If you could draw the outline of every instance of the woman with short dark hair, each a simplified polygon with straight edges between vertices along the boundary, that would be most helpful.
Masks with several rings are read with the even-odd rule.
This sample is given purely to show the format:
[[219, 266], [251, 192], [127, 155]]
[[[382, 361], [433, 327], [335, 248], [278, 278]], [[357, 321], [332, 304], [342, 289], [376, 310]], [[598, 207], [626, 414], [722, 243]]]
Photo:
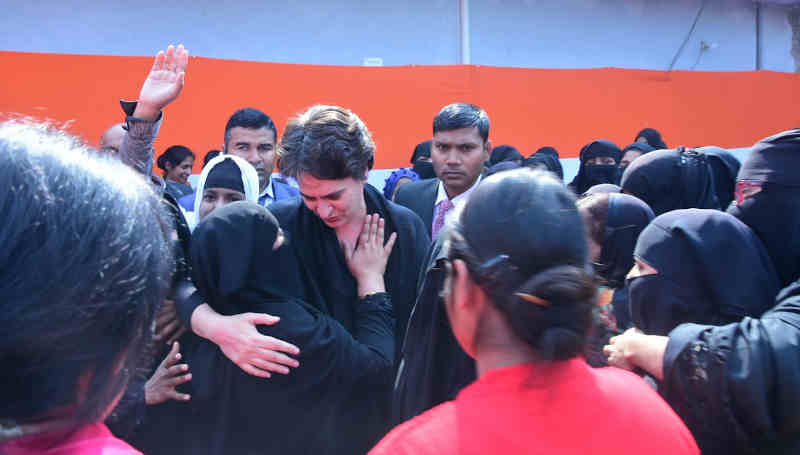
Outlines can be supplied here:
[[371, 453], [377, 454], [522, 453], [665, 454], [694, 454], [699, 453], [690, 433], [680, 420], [647, 384], [635, 375], [609, 368], [591, 369], [581, 357], [595, 294], [595, 283], [589, 269], [584, 227], [572, 194], [549, 174], [540, 171], [514, 170], [489, 177], [477, 188], [461, 212], [457, 223], [446, 233], [446, 279], [443, 292], [445, 307], [455, 338], [467, 354], [476, 360], [478, 380], [461, 391], [455, 400], [436, 407], [393, 430]]
[[113, 436], [102, 422], [115, 406], [142, 361], [153, 332], [153, 321], [159, 304], [166, 295], [173, 267], [167, 233], [171, 230], [159, 202], [139, 176], [118, 162], [88, 153], [86, 148], [64, 133], [49, 131], [42, 125], [7, 123], [0, 125], [0, 184], [5, 189], [0, 196], [0, 213], [7, 222], [0, 224], [0, 355], [6, 373], [0, 393], [0, 422], [0, 452], [9, 454], [46, 453], [61, 454], [86, 453], [139, 453]]

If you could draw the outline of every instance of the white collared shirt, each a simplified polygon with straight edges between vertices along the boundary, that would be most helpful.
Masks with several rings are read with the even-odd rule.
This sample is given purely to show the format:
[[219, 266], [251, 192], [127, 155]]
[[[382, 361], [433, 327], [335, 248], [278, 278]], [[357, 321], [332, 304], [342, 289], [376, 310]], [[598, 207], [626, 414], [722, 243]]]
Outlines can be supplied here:
[[[467, 190], [450, 200], [454, 207], [445, 216], [445, 225], [447, 225], [457, 214], [469, 198], [470, 195], [478, 185], [482, 179], [482, 175], [479, 176], [475, 183]], [[432, 221], [434, 224], [440, 208], [440, 203], [448, 198], [447, 194], [442, 182], [440, 180], [438, 184], [437, 197], [434, 203], [434, 211]]]

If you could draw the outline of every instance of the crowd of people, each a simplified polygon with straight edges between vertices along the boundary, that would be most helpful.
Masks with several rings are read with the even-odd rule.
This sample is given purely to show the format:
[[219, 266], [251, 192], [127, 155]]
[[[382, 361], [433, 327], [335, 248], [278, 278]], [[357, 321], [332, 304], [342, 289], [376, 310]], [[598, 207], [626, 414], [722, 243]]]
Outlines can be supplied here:
[[184, 145], [170, 146], [157, 158], [153, 147], [166, 107], [180, 97], [189, 60], [186, 48], [171, 46], [157, 55], [136, 102], [123, 102], [124, 121], [108, 128], [96, 149], [46, 125], [21, 121], [0, 122], [0, 181], [8, 191], [0, 196], [2, 260], [0, 264], [0, 356], [8, 366], [0, 414], [0, 454], [166, 453], [235, 454], [276, 453], [386, 454], [455, 453], [759, 454], [800, 452], [800, 225], [800, 128], [758, 140], [742, 163], [721, 147], [668, 147], [656, 129], [642, 129], [625, 148], [598, 138], [581, 149], [579, 173], [567, 186], [557, 149], [545, 146], [527, 157], [511, 145], [491, 146], [489, 114], [476, 104], [450, 103], [432, 117], [432, 138], [414, 148], [410, 167], [393, 172], [380, 190], [366, 182], [377, 152], [368, 127], [355, 112], [340, 106], [314, 105], [289, 121], [281, 137], [269, 115], [250, 107], [234, 111], [224, 128], [222, 149], [209, 152], [194, 188], [187, 182], [197, 156]]

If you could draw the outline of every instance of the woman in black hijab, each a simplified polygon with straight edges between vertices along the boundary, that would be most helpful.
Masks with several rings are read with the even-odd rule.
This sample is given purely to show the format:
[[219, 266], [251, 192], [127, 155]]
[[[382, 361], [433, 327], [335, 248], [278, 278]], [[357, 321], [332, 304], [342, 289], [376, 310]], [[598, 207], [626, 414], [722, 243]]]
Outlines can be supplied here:
[[654, 151], [655, 149], [647, 143], [641, 142], [635, 142], [622, 149], [622, 157], [619, 163], [620, 170], [623, 171], [637, 158], [647, 153]]
[[591, 257], [596, 273], [613, 292], [612, 309], [618, 329], [625, 330], [632, 326], [628, 300], [628, 289], [625, 285], [625, 278], [634, 264], [633, 253], [636, 242], [641, 232], [654, 219], [654, 214], [647, 204], [632, 196], [618, 193], [600, 193], [580, 199], [577, 205], [587, 227]]
[[665, 336], [678, 325], [686, 322], [719, 325], [737, 321], [746, 316], [758, 317], [772, 306], [780, 287], [769, 257], [761, 242], [748, 227], [731, 215], [715, 210], [688, 209], [675, 211], [659, 216], [643, 230], [638, 239], [634, 253], [636, 264], [628, 276], [630, 306], [632, 319], [636, 327], [648, 334]]
[[718, 199], [723, 210], [728, 207], [733, 200], [735, 191], [737, 177], [741, 164], [735, 156], [723, 148], [713, 146], [698, 147], [697, 150], [706, 154], [713, 174], [716, 193]]
[[608, 183], [606, 184], [601, 184], [595, 185], [590, 188], [581, 195], [581, 197], [585, 197], [590, 196], [595, 194], [612, 193], [621, 193], [621, 187], [617, 185]]
[[622, 192], [638, 197], [650, 206], [656, 216], [672, 210], [691, 208], [719, 209], [720, 206], [716, 196], [713, 179], [706, 155], [695, 150], [680, 147], [676, 150], [661, 150], [649, 153], [634, 161], [623, 173], [621, 181]]
[[515, 147], [508, 145], [499, 145], [501, 146], [494, 147], [491, 153], [489, 164], [490, 167], [502, 162], [513, 162], [519, 165], [525, 159], [522, 155]]
[[737, 184], [736, 199], [727, 211], [752, 228], [767, 248], [782, 284], [787, 285], [800, 277], [800, 171], [800, 128], [783, 132], [760, 141], [752, 149], [739, 172]]
[[550, 171], [559, 177], [559, 179], [563, 181], [563, 168], [561, 164], [557, 150], [554, 148], [549, 146], [545, 146], [536, 151], [536, 152], [524, 161], [524, 165], [535, 169], [540, 168]]
[[663, 140], [660, 132], [654, 129], [650, 128], [645, 128], [638, 133], [635, 139], [635, 142], [643, 142], [648, 144], [656, 150], [668, 149], [668, 147]]
[[609, 141], [603, 140], [596, 140], [584, 146], [580, 153], [580, 167], [577, 175], [568, 186], [578, 195], [582, 194], [591, 187], [598, 184], [609, 183], [615, 184], [619, 182], [618, 165], [621, 158], [621, 151], [617, 145]]
[[431, 159], [431, 145], [432, 141], [428, 140], [417, 145], [415, 148], [411, 158], [412, 170], [418, 174], [421, 179], [426, 179], [435, 178], [436, 176]]
[[[217, 209], [201, 222], [194, 231], [191, 251], [194, 282], [206, 301], [220, 314], [267, 313], [281, 318], [277, 324], [258, 328], [261, 332], [300, 346], [299, 366], [288, 375], [276, 375], [267, 380], [247, 374], [229, 360], [214, 343], [204, 340], [187, 356], [195, 374], [193, 401], [196, 407], [194, 421], [184, 423], [193, 427], [192, 453], [330, 453], [333, 439], [340, 436], [332, 432], [334, 420], [342, 415], [342, 407], [355, 388], [390, 383], [394, 356], [392, 304], [389, 295], [379, 289], [353, 302], [354, 316], [352, 335], [337, 321], [314, 306], [296, 299], [301, 285], [295, 257], [284, 244], [284, 235], [273, 215], [264, 208], [249, 202], [235, 202]], [[383, 222], [369, 216], [353, 261], [365, 260], [374, 267], [384, 270], [394, 241], [384, 246]]]

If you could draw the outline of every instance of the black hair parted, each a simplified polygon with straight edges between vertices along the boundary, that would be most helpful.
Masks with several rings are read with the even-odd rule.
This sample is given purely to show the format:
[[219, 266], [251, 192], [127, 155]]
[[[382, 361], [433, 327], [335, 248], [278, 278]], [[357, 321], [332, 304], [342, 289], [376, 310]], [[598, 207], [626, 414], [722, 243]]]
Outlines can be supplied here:
[[5, 189], [0, 196], [0, 258], [0, 359], [6, 372], [0, 394], [0, 420], [22, 424], [40, 419], [57, 409], [69, 409], [70, 415], [63, 418], [70, 430], [101, 418], [137, 370], [151, 340], [154, 316], [167, 291], [174, 266], [170, 248], [171, 229], [159, 201], [140, 176], [114, 159], [88, 152], [88, 148], [64, 132], [53, 130], [46, 125], [14, 121], [0, 124], [0, 184]]
[[167, 172], [167, 162], [173, 167], [177, 166], [187, 158], [190, 157], [195, 157], [194, 153], [187, 147], [182, 145], [173, 145], [166, 149], [158, 158], [156, 163], [159, 168]]
[[239, 127], [247, 129], [257, 129], [266, 128], [274, 133], [274, 137], [277, 141], [277, 129], [272, 119], [265, 113], [255, 108], [248, 107], [237, 110], [228, 120], [225, 127], [224, 136], [225, 144], [227, 144], [229, 137], [229, 133], [232, 128]]
[[477, 128], [480, 136], [484, 143], [488, 140], [490, 127], [490, 121], [487, 113], [477, 105], [465, 103], [453, 103], [443, 107], [435, 117], [433, 123], [433, 135], [440, 131], [448, 131], [465, 128]]
[[504, 315], [516, 335], [534, 348], [543, 360], [564, 360], [583, 353], [585, 336], [591, 321], [591, 310], [596, 290], [596, 282], [589, 265], [584, 226], [571, 192], [548, 172], [528, 169], [519, 169], [497, 174], [488, 178], [477, 188], [463, 208], [456, 223], [447, 231], [446, 246], [448, 259], [464, 259], [472, 278]]
[[310, 108], [304, 113], [290, 120], [282, 138], [278, 151], [278, 169], [283, 174], [297, 179], [301, 174], [308, 174], [318, 179], [335, 180], [350, 178], [357, 180], [365, 180], [374, 163], [375, 146], [370, 133], [363, 121], [353, 111], [337, 106], [317, 105]]

